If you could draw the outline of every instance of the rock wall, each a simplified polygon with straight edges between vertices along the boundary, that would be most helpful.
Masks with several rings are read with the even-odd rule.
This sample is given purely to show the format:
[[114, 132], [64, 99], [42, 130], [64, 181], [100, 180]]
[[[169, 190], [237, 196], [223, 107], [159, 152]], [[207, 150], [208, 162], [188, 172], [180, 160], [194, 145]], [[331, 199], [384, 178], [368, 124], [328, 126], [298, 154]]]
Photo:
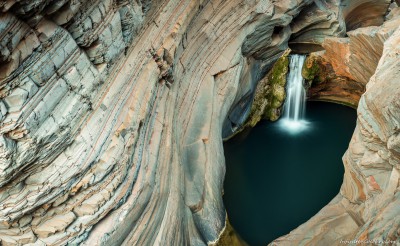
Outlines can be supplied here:
[[[344, 22], [342, 5], [340, 1], [204, 0], [92, 0], [88, 1], [56, 0], [7, 0], [0, 2], [0, 237], [2, 245], [193, 245], [203, 245], [217, 240], [225, 225], [225, 212], [222, 202], [222, 187], [225, 170], [222, 143], [222, 137], [231, 135], [247, 118], [256, 85], [287, 47], [293, 33], [297, 44], [310, 44], [310, 38], [321, 33], [320, 38], [309, 47], [320, 46], [324, 35], [343, 35]], [[353, 200], [364, 187], [356, 191], [350, 178], [341, 190]], [[390, 138], [390, 149], [396, 153], [396, 138]], [[318, 12], [317, 19], [306, 17], [311, 10]], [[372, 221], [371, 228], [386, 226]], [[353, 177], [352, 172], [347, 171], [347, 177]]]
[[326, 38], [322, 45], [326, 51], [323, 58], [331, 63], [336, 74], [340, 76], [344, 76], [356, 81], [366, 84], [374, 73], [377, 67], [379, 61], [382, 55], [384, 43], [394, 32], [398, 27], [400, 23], [400, 16], [396, 15], [382, 25], [380, 26], [372, 26], [360, 28], [347, 32], [348, 37], [339, 39], [333, 38]]
[[382, 55], [384, 43], [394, 32], [400, 24], [399, 8], [389, 8], [389, 12], [386, 17], [387, 20], [380, 26], [370, 26], [360, 28], [347, 32], [347, 37], [326, 37], [322, 44], [324, 51], [310, 53], [303, 68], [303, 75], [309, 83], [308, 100], [320, 100], [338, 102], [352, 107], [357, 108], [361, 95], [365, 92], [366, 85], [375, 71]]
[[[324, 58], [324, 52], [316, 52], [310, 54], [306, 59], [305, 63], [302, 70], [302, 74], [306, 81], [307, 93], [307, 100], [313, 100], [326, 101], [343, 104], [350, 107], [357, 108], [361, 96], [365, 91], [365, 84], [342, 75], [338, 75], [333, 68], [332, 64]], [[339, 42], [344, 38], [338, 38]]]

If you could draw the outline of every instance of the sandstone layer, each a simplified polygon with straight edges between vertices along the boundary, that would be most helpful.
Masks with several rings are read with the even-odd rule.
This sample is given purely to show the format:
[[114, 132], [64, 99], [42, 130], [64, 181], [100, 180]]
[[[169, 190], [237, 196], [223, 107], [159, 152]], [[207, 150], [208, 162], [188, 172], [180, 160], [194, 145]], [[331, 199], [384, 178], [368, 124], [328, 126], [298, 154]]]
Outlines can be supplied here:
[[394, 32], [400, 24], [400, 15], [398, 15], [400, 8], [392, 8], [386, 17], [387, 21], [380, 26], [372, 26], [360, 28], [347, 32], [347, 37], [326, 37], [322, 44], [324, 50], [320, 52], [310, 53], [303, 68], [303, 76], [307, 81], [309, 86], [308, 95], [308, 100], [321, 100], [341, 103], [356, 108], [361, 96], [365, 91], [366, 85], [371, 77], [375, 72], [379, 61], [382, 55], [384, 43]]
[[332, 64], [324, 58], [324, 52], [318, 52], [312, 53], [307, 57], [302, 70], [302, 74], [306, 81], [307, 95], [307, 100], [313, 100], [326, 101], [343, 104], [352, 107], [356, 109], [361, 96], [365, 91], [365, 84], [361, 82], [353, 80], [345, 76], [338, 75], [333, 68]]
[[[288, 47], [288, 43], [307, 51], [320, 49], [325, 36], [344, 36], [346, 24], [345, 17], [346, 6], [337, 0], [322, 1], [218, 0], [76, 0], [8, 0], [0, 2], [0, 238], [2, 245], [203, 245], [217, 241], [225, 226], [226, 216], [222, 201], [223, 180], [225, 171], [222, 138], [231, 136], [246, 120], [249, 114], [256, 85]], [[399, 224], [394, 213], [399, 200], [397, 190], [398, 169], [397, 158], [399, 142], [397, 137], [398, 104], [389, 105], [397, 95], [395, 77], [384, 91], [378, 86], [385, 79], [386, 70], [397, 71], [396, 55], [385, 45], [386, 63], [382, 59], [369, 90], [371, 95], [361, 100], [359, 125], [356, 130], [354, 143], [345, 158], [346, 174], [340, 197], [359, 210], [365, 224], [354, 226], [349, 215], [340, 209], [343, 220], [335, 220], [335, 225], [350, 226], [352, 233], [362, 238], [397, 234], [388, 227]], [[288, 237], [282, 241], [297, 242], [302, 238], [322, 239], [317, 231], [310, 230], [292, 239]], [[356, 166], [363, 153], [372, 154], [374, 162]], [[373, 8], [374, 16], [379, 19], [386, 13], [386, 8]], [[376, 106], [373, 99], [383, 93], [390, 94]], [[398, 30], [389, 39], [394, 52]], [[351, 6], [355, 8], [371, 1], [361, 0]], [[384, 114], [376, 113], [375, 107], [385, 107]], [[388, 6], [388, 1], [375, 1], [380, 6]], [[333, 240], [341, 236], [340, 230], [329, 239]], [[378, 198], [386, 203], [374, 203]]]

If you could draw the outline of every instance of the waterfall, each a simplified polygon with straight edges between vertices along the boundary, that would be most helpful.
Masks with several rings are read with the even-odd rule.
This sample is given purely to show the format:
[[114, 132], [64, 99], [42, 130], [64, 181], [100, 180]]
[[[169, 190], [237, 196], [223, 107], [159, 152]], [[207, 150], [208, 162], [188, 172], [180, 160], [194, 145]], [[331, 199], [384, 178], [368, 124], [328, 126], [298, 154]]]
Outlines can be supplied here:
[[304, 80], [301, 74], [301, 72], [305, 59], [305, 55], [290, 55], [289, 73], [287, 81], [287, 97], [284, 110], [285, 115], [283, 116], [287, 119], [296, 122], [302, 120], [304, 115], [305, 97], [306, 96], [305, 91], [303, 84]]
[[284, 113], [282, 121], [284, 128], [292, 133], [296, 133], [305, 129], [308, 123], [304, 120], [306, 93], [303, 85], [304, 79], [301, 73], [302, 69], [306, 56], [294, 54], [290, 56], [289, 73], [287, 78], [286, 95], [286, 99], [284, 107]]

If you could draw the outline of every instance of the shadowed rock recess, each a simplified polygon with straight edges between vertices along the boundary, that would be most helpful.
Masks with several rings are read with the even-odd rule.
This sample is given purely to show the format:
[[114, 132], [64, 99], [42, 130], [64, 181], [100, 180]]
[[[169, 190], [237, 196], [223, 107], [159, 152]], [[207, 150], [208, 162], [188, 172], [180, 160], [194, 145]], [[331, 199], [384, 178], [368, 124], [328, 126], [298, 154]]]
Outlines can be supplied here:
[[[400, 23], [396, 18], [400, 12], [391, 1], [341, 0], [228, 0], [5, 0], [0, 3], [0, 245], [186, 245], [229, 244], [241, 239], [228, 239], [224, 233], [226, 214], [222, 201], [225, 168], [222, 140], [231, 136], [247, 121], [258, 82], [266, 88], [274, 73], [270, 72], [275, 62], [289, 47], [296, 52], [307, 53], [316, 51], [336, 74], [357, 85], [358, 99], [366, 84], [366, 91], [359, 100], [357, 125], [348, 150], [344, 156], [345, 175], [341, 191], [334, 200], [306, 223], [271, 244], [284, 245], [335, 245], [342, 239], [367, 239], [398, 240], [400, 232], [400, 180]], [[279, 82], [279, 95], [269, 96], [260, 102], [271, 113], [271, 102], [275, 113], [284, 98], [283, 85]], [[217, 242], [221, 235], [223, 242]]]

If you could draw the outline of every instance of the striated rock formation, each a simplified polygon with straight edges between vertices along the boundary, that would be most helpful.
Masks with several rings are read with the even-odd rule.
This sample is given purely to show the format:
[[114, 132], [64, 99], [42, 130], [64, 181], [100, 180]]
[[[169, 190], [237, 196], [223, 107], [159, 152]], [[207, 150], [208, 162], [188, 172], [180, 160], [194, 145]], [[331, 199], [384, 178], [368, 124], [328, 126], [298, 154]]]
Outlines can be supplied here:
[[400, 24], [399, 16], [396, 14], [399, 8], [393, 8], [388, 15], [388, 20], [381, 26], [373, 26], [360, 28], [346, 33], [349, 37], [343, 38], [326, 37], [322, 45], [325, 49], [324, 51], [312, 53], [307, 59], [305, 67], [303, 69], [303, 76], [308, 80], [311, 87], [308, 92], [308, 98], [311, 100], [322, 100], [342, 103], [356, 108], [361, 95], [365, 90], [365, 86], [375, 71], [379, 61], [382, 55], [384, 42], [390, 37]]
[[356, 81], [366, 84], [375, 71], [382, 54], [384, 42], [390, 37], [400, 24], [400, 16], [396, 16], [386, 22], [381, 26], [373, 26], [361, 28], [348, 32], [347, 33], [348, 37], [339, 39], [333, 38], [327, 38], [322, 45], [326, 51], [324, 55], [324, 58], [331, 63], [336, 74], [340, 76], [344, 76]]
[[386, 0], [381, 0], [377, 1], [373, 0], [344, 0], [340, 3], [346, 8], [343, 8], [343, 15], [345, 19], [346, 27], [346, 31], [350, 31], [358, 28], [370, 26], [379, 26], [383, 23], [385, 15], [390, 3], [394, 1]]
[[[57, 0], [7, 0], [0, 2], [0, 241], [3, 245], [201, 245], [217, 241], [225, 226], [225, 212], [222, 202], [222, 187], [225, 168], [221, 137], [229, 137], [248, 117], [257, 84], [290, 45], [319, 50], [324, 36], [344, 36], [346, 6], [335, 0], [324, 1], [214, 0]], [[381, 63], [369, 90], [372, 95], [361, 100], [360, 112], [364, 114], [346, 158], [346, 175], [339, 201], [348, 201], [349, 214], [340, 209], [343, 219], [331, 223], [346, 227], [328, 239], [335, 240], [346, 230], [361, 238], [390, 235], [391, 239], [398, 232], [385, 229], [399, 222], [385, 217], [393, 214], [399, 199], [393, 199], [398, 175], [396, 158], [398, 145], [395, 120], [397, 105], [386, 106], [395, 99], [396, 85], [394, 79], [385, 91], [376, 88], [384, 79], [385, 69], [396, 70], [396, 61], [386, 47], [386, 61]], [[383, 115], [374, 110], [374, 96], [394, 92], [375, 108], [387, 108]], [[364, 153], [372, 154], [376, 163], [364, 162], [366, 172], [361, 170], [358, 161]], [[297, 242], [302, 238], [321, 239], [317, 231], [310, 229], [312, 236], [299, 233], [291, 242]], [[381, 16], [387, 11], [379, 7], [376, 16]], [[399, 31], [390, 40], [394, 46]], [[387, 1], [378, 1], [381, 6], [387, 6]], [[366, 0], [351, 6], [361, 6]], [[388, 204], [371, 203], [379, 200]], [[376, 216], [375, 212], [381, 212], [383, 217]], [[386, 183], [388, 172], [392, 178]]]
[[314, 3], [304, 8], [298, 16], [296, 16], [290, 25], [293, 33], [289, 41], [289, 46], [294, 52], [303, 53], [308, 53], [323, 49], [321, 45], [326, 37], [333, 36], [343, 36], [345, 33], [345, 22], [342, 16], [343, 9], [341, 7], [341, 1], [314, 1]]

